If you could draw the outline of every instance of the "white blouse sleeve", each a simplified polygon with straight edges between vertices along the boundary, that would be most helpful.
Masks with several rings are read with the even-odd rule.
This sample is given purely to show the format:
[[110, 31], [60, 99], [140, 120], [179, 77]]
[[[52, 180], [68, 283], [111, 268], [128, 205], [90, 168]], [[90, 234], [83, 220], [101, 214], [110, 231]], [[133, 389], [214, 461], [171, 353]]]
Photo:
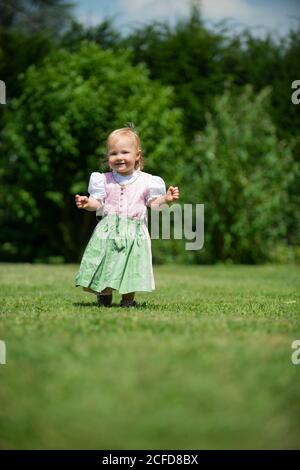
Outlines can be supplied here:
[[90, 177], [88, 188], [88, 191], [91, 197], [95, 199], [101, 200], [102, 203], [105, 198], [106, 194], [105, 195], [104, 179], [104, 175], [98, 172], [93, 172]]
[[166, 186], [164, 181], [161, 177], [157, 176], [152, 176], [149, 187], [149, 191], [147, 196], [146, 203], [148, 206], [151, 201], [152, 200], [158, 197], [164, 196], [166, 193]]

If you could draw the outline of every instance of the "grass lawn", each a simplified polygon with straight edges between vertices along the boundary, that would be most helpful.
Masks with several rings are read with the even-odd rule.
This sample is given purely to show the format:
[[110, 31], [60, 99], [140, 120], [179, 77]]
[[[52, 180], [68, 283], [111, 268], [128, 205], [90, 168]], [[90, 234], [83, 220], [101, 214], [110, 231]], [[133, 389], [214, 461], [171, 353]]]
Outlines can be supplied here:
[[121, 296], [115, 295], [115, 305], [110, 309], [96, 307], [94, 295], [73, 286], [78, 265], [59, 265], [1, 264], [0, 339], [6, 342], [6, 365], [0, 365], [0, 448], [15, 449], [67, 448], [74, 449], [131, 449], [300, 448], [300, 367], [291, 363], [291, 343], [300, 337], [300, 268], [292, 265], [278, 266], [155, 266], [156, 291], [137, 295], [138, 310], [122, 309], [116, 305]]

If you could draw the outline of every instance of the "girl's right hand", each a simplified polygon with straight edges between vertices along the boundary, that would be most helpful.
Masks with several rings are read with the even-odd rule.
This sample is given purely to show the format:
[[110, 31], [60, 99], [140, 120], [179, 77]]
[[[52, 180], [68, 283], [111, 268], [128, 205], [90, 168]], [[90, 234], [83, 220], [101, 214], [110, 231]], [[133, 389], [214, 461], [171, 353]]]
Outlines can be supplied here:
[[75, 201], [78, 209], [84, 209], [88, 206], [89, 198], [86, 196], [81, 196], [77, 194], [76, 196], [75, 194]]

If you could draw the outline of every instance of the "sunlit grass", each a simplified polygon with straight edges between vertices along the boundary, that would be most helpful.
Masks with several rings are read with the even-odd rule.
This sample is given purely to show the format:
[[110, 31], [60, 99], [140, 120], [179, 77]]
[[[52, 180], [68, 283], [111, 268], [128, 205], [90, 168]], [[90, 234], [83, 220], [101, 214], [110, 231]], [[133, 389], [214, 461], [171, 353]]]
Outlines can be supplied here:
[[156, 292], [137, 295], [138, 309], [121, 309], [118, 305], [121, 296], [115, 296], [113, 308], [97, 308], [94, 295], [74, 287], [74, 279], [78, 266], [21, 265], [1, 264], [0, 339], [6, 342], [7, 364], [0, 366], [0, 448], [11, 448], [157, 449], [250, 448], [299, 448], [300, 424], [300, 367], [291, 363], [291, 342], [300, 338], [299, 306], [300, 302], [300, 285], [299, 266], [161, 266], [155, 268]]

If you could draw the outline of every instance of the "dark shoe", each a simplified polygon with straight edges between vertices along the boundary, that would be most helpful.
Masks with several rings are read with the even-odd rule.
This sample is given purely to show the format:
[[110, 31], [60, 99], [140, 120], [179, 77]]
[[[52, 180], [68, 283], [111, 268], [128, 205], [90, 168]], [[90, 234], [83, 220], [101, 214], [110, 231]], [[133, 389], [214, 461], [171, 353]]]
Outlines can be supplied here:
[[100, 306], [110, 307], [112, 303], [112, 294], [108, 295], [101, 294], [97, 294], [97, 305]]
[[137, 304], [135, 300], [131, 301], [132, 300], [121, 300], [120, 305], [122, 307], [137, 307]]

